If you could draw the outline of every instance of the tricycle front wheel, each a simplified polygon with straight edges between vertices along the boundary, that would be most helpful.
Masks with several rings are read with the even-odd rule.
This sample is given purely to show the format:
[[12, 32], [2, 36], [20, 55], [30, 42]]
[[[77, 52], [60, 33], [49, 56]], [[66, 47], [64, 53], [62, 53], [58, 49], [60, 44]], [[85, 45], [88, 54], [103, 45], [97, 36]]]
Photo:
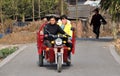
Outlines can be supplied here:
[[58, 72], [61, 72], [62, 68], [62, 60], [61, 56], [58, 56], [58, 60], [57, 67]]

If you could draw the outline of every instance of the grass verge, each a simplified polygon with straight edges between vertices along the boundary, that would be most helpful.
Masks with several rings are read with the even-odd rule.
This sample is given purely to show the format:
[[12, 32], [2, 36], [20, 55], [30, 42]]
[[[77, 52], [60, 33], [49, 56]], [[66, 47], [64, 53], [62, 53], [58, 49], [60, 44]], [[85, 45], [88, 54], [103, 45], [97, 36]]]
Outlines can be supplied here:
[[18, 48], [19, 47], [10, 47], [2, 49], [0, 51], [0, 59], [2, 60], [8, 56], [9, 55], [16, 51]]

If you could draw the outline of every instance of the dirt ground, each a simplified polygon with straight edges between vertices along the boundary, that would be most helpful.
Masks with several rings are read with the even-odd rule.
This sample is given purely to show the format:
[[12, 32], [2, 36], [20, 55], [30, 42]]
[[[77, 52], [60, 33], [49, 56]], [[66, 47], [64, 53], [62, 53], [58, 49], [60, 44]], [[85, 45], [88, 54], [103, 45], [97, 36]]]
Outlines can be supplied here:
[[[0, 44], [20, 44], [31, 43], [36, 42], [36, 36], [37, 38], [36, 33], [38, 29], [39, 29], [40, 25], [44, 23], [44, 21], [38, 21], [34, 22], [31, 22], [30, 24], [23, 27], [14, 26], [12, 29], [13, 29], [13, 32], [10, 34], [6, 35], [2, 38], [0, 40]], [[92, 31], [92, 27], [88, 26], [90, 25], [88, 23], [86, 27], [84, 27], [81, 21], [78, 21], [77, 26], [76, 23], [77, 22], [73, 21], [71, 22], [73, 27], [75, 28], [76, 36], [76, 37], [81, 38], [95, 38], [95, 35]], [[101, 33], [100, 36], [110, 36], [111, 34], [110, 29], [105, 29], [109, 27], [110, 26], [106, 25], [103, 27], [102, 25], [101, 29]]]
[[18, 32], [9, 34], [5, 36], [1, 39], [0, 40], [0, 44], [20, 44], [31, 43], [36, 41], [36, 33], [34, 32], [22, 31], [23, 32]]

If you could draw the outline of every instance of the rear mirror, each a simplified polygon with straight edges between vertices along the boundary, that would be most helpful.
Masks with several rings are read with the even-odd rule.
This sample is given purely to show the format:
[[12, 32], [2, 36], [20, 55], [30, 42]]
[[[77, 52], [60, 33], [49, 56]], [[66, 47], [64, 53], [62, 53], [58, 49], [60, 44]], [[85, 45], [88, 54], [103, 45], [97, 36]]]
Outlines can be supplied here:
[[75, 28], [73, 27], [70, 28], [72, 29], [70, 30], [75, 31]]

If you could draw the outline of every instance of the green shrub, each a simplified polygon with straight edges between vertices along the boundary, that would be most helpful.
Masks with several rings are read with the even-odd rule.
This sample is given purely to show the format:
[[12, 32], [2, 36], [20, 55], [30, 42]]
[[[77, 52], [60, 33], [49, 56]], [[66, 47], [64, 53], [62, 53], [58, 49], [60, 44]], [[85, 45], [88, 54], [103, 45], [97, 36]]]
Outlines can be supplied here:
[[19, 47], [14, 47], [10, 48], [5, 48], [0, 50], [0, 58], [4, 58], [16, 51], [18, 48]]

